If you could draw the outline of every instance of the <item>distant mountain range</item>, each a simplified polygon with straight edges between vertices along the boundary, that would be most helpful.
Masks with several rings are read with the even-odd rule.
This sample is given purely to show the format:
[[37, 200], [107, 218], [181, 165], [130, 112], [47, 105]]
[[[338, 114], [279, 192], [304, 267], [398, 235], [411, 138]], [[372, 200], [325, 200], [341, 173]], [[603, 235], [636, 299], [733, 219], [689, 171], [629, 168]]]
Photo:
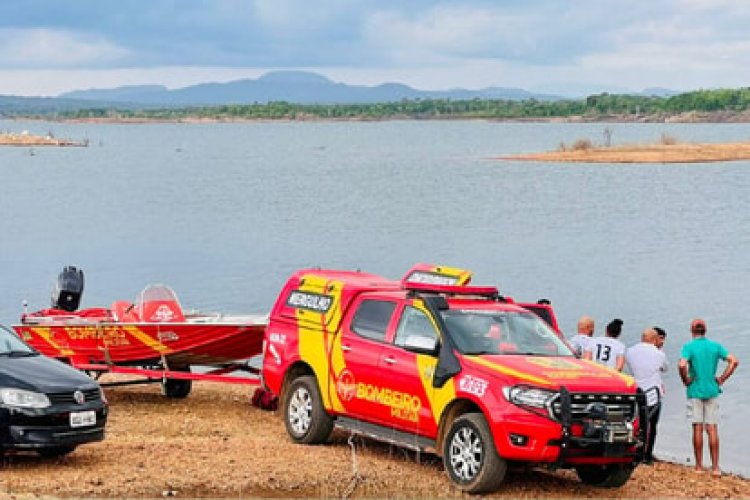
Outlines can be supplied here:
[[4, 115], [43, 114], [52, 114], [58, 112], [75, 111], [81, 109], [91, 108], [97, 106], [115, 106], [115, 103], [108, 103], [94, 102], [87, 100], [79, 100], [55, 97], [31, 97], [9, 96], [0, 95], [0, 119]]
[[[392, 102], [408, 99], [446, 99], [459, 100], [478, 99], [535, 100], [550, 101], [564, 99], [559, 95], [531, 92], [518, 88], [490, 87], [478, 90], [457, 89], [447, 90], [420, 90], [398, 83], [386, 83], [375, 86], [350, 85], [335, 82], [320, 74], [302, 71], [274, 71], [255, 79], [245, 79], [222, 83], [205, 83], [171, 90], [161, 85], [126, 86], [108, 89], [92, 89], [67, 92], [55, 98], [0, 96], [0, 113], [15, 113], [29, 111], [44, 113], [99, 107], [135, 108], [140, 107], [178, 107], [265, 103], [276, 101], [284, 101], [297, 104], [342, 104]], [[649, 89], [636, 94], [666, 96], [678, 93], [665, 89]]]
[[418, 90], [403, 84], [387, 83], [375, 86], [362, 86], [337, 83], [317, 73], [298, 71], [278, 71], [268, 73], [256, 79], [246, 79], [223, 83], [205, 83], [172, 90], [157, 85], [129, 86], [110, 89], [81, 90], [62, 94], [58, 97], [71, 99], [172, 106], [211, 106], [215, 105], [265, 103], [276, 101], [285, 101], [298, 104], [336, 104], [390, 102], [406, 99], [444, 98], [455, 99], [487, 98], [521, 100], [525, 99], [556, 100], [560, 96], [532, 93], [521, 89], [494, 87], [477, 90], [458, 89], [442, 91]]

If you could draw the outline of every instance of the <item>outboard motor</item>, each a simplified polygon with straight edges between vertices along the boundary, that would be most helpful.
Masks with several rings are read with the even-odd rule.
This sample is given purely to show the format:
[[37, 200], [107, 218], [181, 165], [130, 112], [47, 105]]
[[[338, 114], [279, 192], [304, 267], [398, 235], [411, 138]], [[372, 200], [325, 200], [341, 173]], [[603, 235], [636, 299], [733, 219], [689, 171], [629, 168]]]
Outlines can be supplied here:
[[83, 291], [84, 285], [84, 278], [83, 271], [73, 266], [66, 266], [58, 276], [57, 283], [52, 293], [51, 303], [51, 307], [69, 312], [73, 312], [78, 309]]

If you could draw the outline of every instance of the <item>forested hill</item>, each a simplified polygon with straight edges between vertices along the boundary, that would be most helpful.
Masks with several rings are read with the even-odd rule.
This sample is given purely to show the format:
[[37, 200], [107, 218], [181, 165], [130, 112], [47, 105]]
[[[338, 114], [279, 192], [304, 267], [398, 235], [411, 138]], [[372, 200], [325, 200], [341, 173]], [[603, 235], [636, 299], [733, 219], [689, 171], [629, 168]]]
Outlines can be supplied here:
[[226, 105], [197, 107], [140, 108], [114, 105], [98, 105], [94, 103], [82, 108], [27, 113], [0, 108], [0, 115], [15, 117], [21, 116], [54, 119], [151, 120], [241, 120], [264, 119], [356, 119], [369, 120], [392, 119], [476, 119], [541, 120], [547, 119], [618, 120], [663, 120], [679, 115], [694, 113], [696, 120], [711, 121], [750, 121], [750, 88], [735, 89], [701, 90], [664, 97], [651, 97], [635, 95], [605, 94], [592, 95], [584, 99], [544, 101], [534, 99], [516, 100], [478, 98], [463, 100], [441, 99], [405, 99], [395, 102], [360, 104], [296, 104], [282, 101], [259, 104]]

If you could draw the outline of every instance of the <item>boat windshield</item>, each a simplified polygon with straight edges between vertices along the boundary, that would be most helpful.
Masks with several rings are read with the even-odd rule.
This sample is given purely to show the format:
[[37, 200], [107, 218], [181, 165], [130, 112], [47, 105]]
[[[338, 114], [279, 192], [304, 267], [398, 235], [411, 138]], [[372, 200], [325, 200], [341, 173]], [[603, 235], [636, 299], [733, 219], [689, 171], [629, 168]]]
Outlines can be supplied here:
[[139, 318], [143, 321], [152, 322], [171, 322], [184, 321], [184, 317], [181, 306], [174, 291], [168, 286], [160, 284], [152, 284], [143, 289], [137, 302], [137, 310]]
[[173, 301], [177, 302], [177, 296], [170, 286], [159, 284], [147, 285], [141, 292], [139, 299], [137, 302], [142, 304], [147, 302], [160, 301]]
[[530, 312], [454, 309], [441, 312], [444, 321], [459, 350], [464, 354], [544, 355], [549, 356], [574, 356], [569, 347], [549, 326], [536, 315]]
[[15, 333], [5, 327], [0, 325], [0, 355], [4, 356], [23, 355], [23, 356], [36, 355], [37, 352], [20, 339], [18, 337]]

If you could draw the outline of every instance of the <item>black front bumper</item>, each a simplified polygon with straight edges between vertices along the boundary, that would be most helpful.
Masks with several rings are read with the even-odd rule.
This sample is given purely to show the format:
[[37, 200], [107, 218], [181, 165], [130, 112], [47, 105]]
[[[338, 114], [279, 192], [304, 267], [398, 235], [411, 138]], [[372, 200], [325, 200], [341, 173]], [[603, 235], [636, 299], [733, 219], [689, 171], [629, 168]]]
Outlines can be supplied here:
[[[548, 444], [560, 447], [560, 452], [554, 467], [560, 467], [570, 460], [584, 458], [623, 458], [632, 459], [635, 465], [643, 460], [643, 443], [645, 439], [645, 397], [639, 388], [634, 398], [636, 402], [635, 411], [640, 421], [637, 432], [635, 432], [633, 423], [622, 419], [614, 421], [580, 418], [574, 422], [572, 411], [571, 393], [563, 386], [560, 392], [560, 418], [562, 426], [561, 439], [552, 441]], [[579, 436], [573, 434], [573, 425], [581, 427], [584, 434]], [[602, 414], [606, 416], [606, 411]]]
[[96, 421], [94, 425], [74, 428], [70, 426], [70, 409], [51, 409], [31, 410], [9, 409], [3, 409], [0, 421], [0, 433], [2, 437], [1, 447], [5, 449], [30, 450], [58, 447], [75, 447], [82, 444], [104, 440], [107, 417], [107, 406], [100, 405], [96, 407], [75, 407], [74, 411], [94, 410], [96, 415]]

